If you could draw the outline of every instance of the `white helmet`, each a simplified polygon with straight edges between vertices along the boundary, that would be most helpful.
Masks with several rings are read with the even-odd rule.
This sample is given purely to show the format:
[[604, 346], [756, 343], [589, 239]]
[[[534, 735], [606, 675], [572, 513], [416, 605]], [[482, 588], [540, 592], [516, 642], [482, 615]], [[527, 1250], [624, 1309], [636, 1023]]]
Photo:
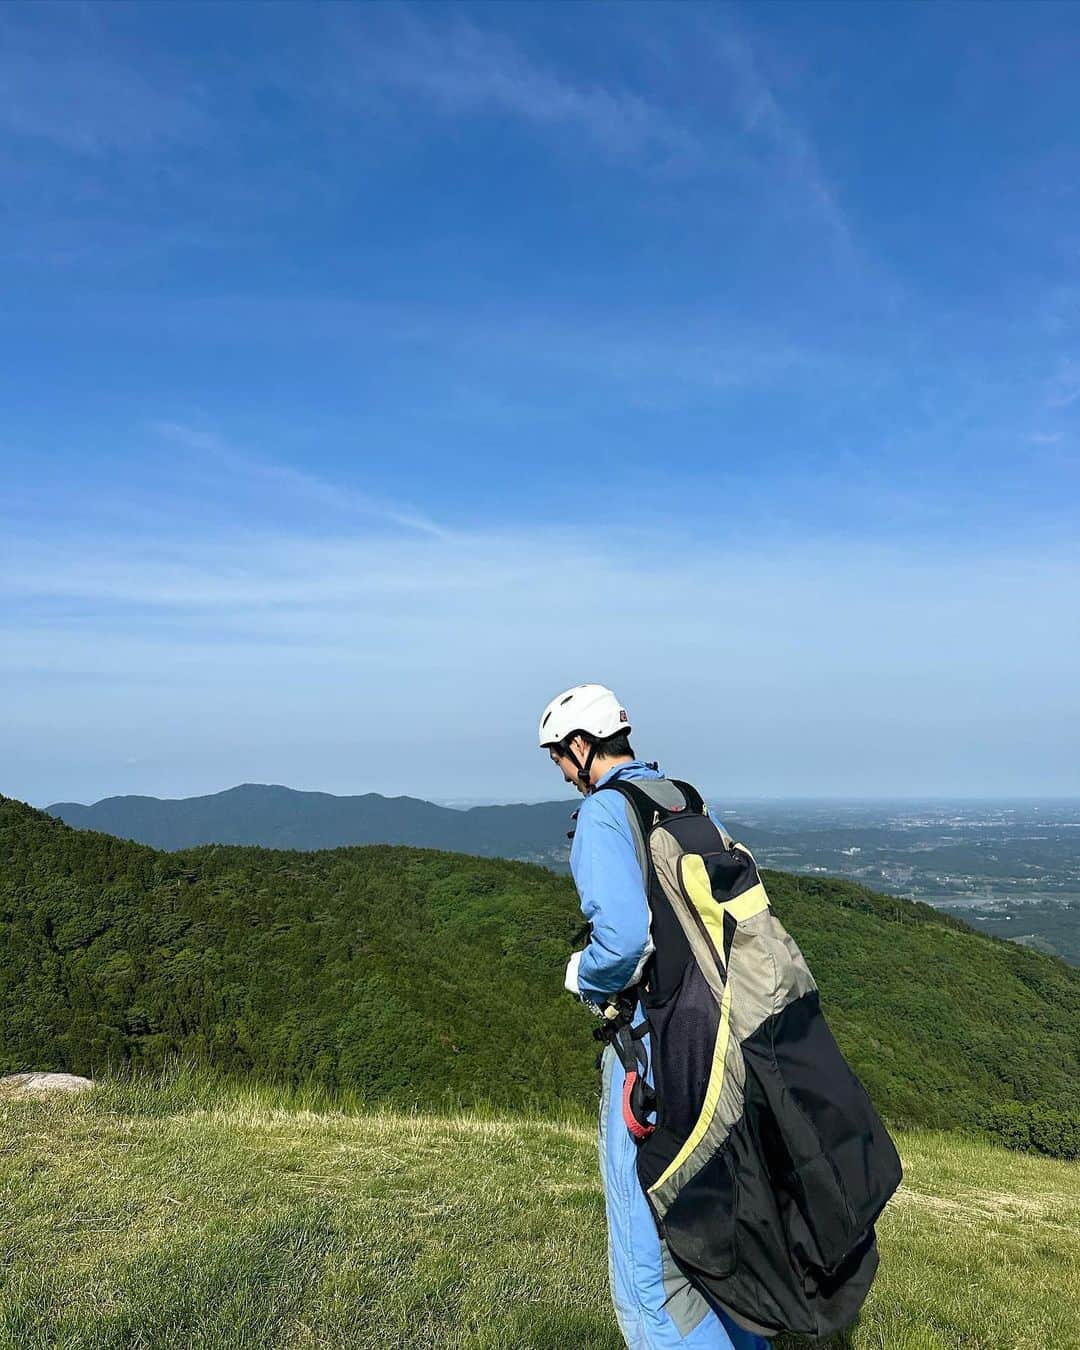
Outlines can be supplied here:
[[545, 709], [539, 724], [539, 743], [541, 747], [559, 743], [576, 731], [583, 731], [600, 740], [631, 729], [628, 714], [611, 690], [599, 684], [583, 684], [565, 691], [550, 702]]

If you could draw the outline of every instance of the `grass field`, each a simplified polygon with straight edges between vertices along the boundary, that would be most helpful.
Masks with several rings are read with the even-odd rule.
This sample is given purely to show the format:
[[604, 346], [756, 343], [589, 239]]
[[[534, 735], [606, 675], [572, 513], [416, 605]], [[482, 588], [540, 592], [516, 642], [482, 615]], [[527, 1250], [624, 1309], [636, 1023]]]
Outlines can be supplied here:
[[[548, 1120], [479, 1113], [391, 1114], [313, 1090], [291, 1092], [216, 1082], [191, 1070], [176, 1070], [140, 1084], [106, 1081], [85, 1096], [0, 1102], [0, 1347], [272, 1347], [277, 1346], [620, 1350], [606, 1284], [605, 1232], [592, 1121], [586, 1116]], [[960, 1135], [918, 1131], [898, 1136], [906, 1180], [879, 1225], [882, 1268], [857, 1326], [827, 1345], [892, 1350], [1063, 1350], [1080, 1347], [1080, 1165], [1018, 1155]], [[808, 1343], [780, 1337], [777, 1350]]]

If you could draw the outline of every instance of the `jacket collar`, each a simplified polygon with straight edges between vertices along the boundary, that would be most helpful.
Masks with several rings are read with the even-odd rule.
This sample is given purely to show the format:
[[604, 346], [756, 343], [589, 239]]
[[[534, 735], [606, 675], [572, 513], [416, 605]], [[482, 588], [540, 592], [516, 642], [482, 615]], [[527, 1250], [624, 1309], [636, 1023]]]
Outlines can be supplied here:
[[664, 777], [662, 773], [641, 759], [635, 759], [626, 763], [617, 765], [601, 777], [594, 786], [593, 790], [614, 779], [623, 777], [652, 778]]

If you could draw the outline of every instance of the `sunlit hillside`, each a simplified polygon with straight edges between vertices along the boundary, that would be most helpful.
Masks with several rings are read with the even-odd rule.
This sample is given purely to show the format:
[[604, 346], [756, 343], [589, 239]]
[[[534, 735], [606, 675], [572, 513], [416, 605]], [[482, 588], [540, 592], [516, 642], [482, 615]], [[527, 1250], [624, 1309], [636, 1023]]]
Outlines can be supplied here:
[[[78, 831], [21, 803], [0, 798], [0, 1073], [58, 1068], [93, 1075], [122, 1062], [153, 1068], [175, 1054], [191, 1055], [219, 1068], [289, 1084], [311, 1079], [330, 1087], [362, 1086], [370, 1099], [432, 1108], [450, 1101], [528, 1109], [538, 1102], [588, 1103], [596, 1085], [588, 1017], [562, 990], [562, 970], [581, 916], [571, 880], [532, 865], [426, 849], [374, 846], [303, 852], [212, 846], [170, 854], [94, 832]], [[1012, 1139], [1067, 1157], [1080, 1154], [1080, 972], [1037, 953], [977, 934], [924, 905], [876, 894], [852, 883], [767, 872], [773, 907], [806, 953], [838, 1040], [884, 1116], [899, 1125], [991, 1124]]]

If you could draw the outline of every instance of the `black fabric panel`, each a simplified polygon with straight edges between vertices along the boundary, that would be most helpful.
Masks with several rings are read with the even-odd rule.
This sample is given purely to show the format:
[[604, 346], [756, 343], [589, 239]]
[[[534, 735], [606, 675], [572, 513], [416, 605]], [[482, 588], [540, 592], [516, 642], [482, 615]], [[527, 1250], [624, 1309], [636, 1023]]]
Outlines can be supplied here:
[[750, 889], [761, 880], [754, 861], [740, 850], [724, 848], [722, 835], [708, 817], [691, 814], [685, 816], [675, 815], [664, 822], [664, 826], [676, 839], [684, 852], [700, 854], [705, 863], [715, 897], [721, 902], [732, 899]]
[[749, 1119], [769, 1111], [754, 1080], [747, 1080], [749, 1113], [737, 1124], [725, 1145], [681, 1192], [660, 1228], [678, 1265], [713, 1306], [728, 1312], [748, 1328], [772, 1336], [786, 1331], [816, 1337], [834, 1334], [852, 1322], [862, 1305], [878, 1268], [879, 1258], [872, 1226], [861, 1238], [843, 1264], [832, 1275], [797, 1267], [788, 1238], [792, 1205], [790, 1197], [764, 1183], [758, 1147]]
[[748, 1074], [758, 1079], [774, 1124], [770, 1147], [778, 1150], [771, 1161], [774, 1182], [793, 1198], [792, 1251], [801, 1264], [828, 1271], [843, 1260], [864, 1231], [874, 1222], [901, 1179], [901, 1164], [894, 1145], [861, 1083], [849, 1067], [821, 1013], [816, 989], [795, 1000], [755, 1031], [742, 1045]]
[[[694, 1179], [692, 1185], [683, 1189], [669, 1209], [664, 1220], [665, 1235], [682, 1260], [697, 1270], [708, 1272], [714, 1280], [731, 1275], [735, 1267], [736, 1189], [732, 1158], [729, 1150], [721, 1150], [714, 1155]], [[710, 1215], [707, 1223], [700, 1222], [703, 1213]]]
[[709, 817], [691, 813], [677, 813], [665, 820], [663, 827], [675, 837], [683, 851], [701, 854], [723, 852], [723, 838]]
[[719, 1024], [719, 1006], [697, 963], [689, 962], [676, 992], [664, 1001], [655, 1001], [648, 994], [644, 1000], [645, 1013], [650, 1025], [654, 1077], [661, 1103], [659, 1122], [683, 1141], [690, 1133], [699, 1118], [708, 1082]]
[[707, 1087], [716, 1037], [719, 1029], [719, 1006], [698, 965], [688, 957], [676, 988], [663, 999], [647, 993], [643, 996], [643, 1005], [650, 1028], [650, 1052], [658, 1100], [657, 1130], [638, 1152], [638, 1174], [645, 1190], [659, 1178], [684, 1144], [700, 1114]]
[[703, 859], [714, 895], [720, 902], [733, 899], [751, 889], [760, 879], [756, 866], [750, 858], [739, 850], [732, 849], [704, 854]]
[[678, 1154], [683, 1142], [677, 1134], [659, 1124], [652, 1135], [639, 1147], [636, 1160], [637, 1172], [642, 1189], [647, 1193], [649, 1189], [659, 1178]]
[[661, 1004], [670, 998], [680, 985], [688, 968], [695, 965], [686, 935], [657, 877], [652, 873], [648, 901], [651, 913], [651, 935], [655, 950], [647, 968], [646, 983], [648, 996]]
[[742, 1044], [747, 1068], [743, 1115], [711, 1159], [681, 1190], [661, 1226], [677, 1263], [714, 1306], [768, 1335], [789, 1331], [812, 1336], [831, 1335], [849, 1324], [862, 1306], [879, 1264], [873, 1221], [900, 1179], [899, 1159], [866, 1094], [842, 1058], [822, 1017], [814, 990], [769, 1020]]

